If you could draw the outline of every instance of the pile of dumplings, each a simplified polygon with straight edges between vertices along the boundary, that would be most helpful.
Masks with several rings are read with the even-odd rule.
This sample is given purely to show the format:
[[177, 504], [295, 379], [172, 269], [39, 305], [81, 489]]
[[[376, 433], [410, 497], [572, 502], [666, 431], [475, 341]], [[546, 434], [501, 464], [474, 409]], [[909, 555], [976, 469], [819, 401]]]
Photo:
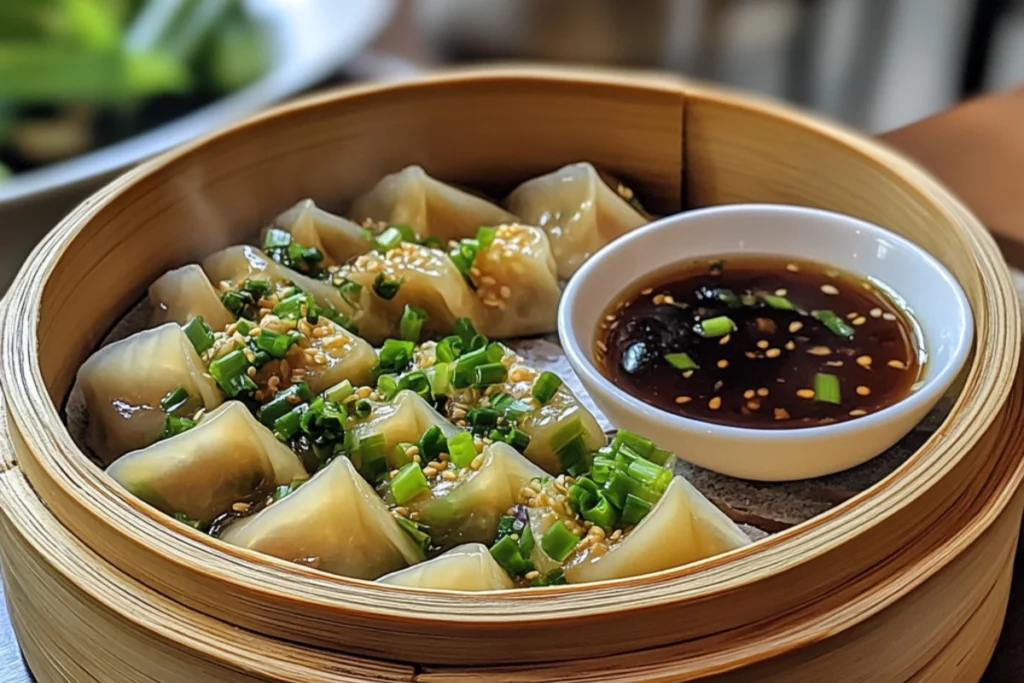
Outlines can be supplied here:
[[520, 184], [502, 207], [439, 181], [415, 165], [387, 177], [349, 207], [351, 220], [326, 212], [307, 199], [285, 212], [262, 234], [261, 246], [235, 245], [161, 276], [149, 289], [149, 327], [98, 350], [81, 366], [73, 394], [85, 409], [84, 444], [118, 485], [175, 521], [223, 542], [335, 574], [407, 587], [476, 591], [600, 581], [664, 570], [747, 545], [748, 537], [683, 478], [672, 474], [674, 456], [639, 435], [621, 432], [611, 441], [561, 378], [534, 368], [498, 340], [554, 332], [560, 287], [594, 251], [649, 220], [631, 191], [581, 162]]

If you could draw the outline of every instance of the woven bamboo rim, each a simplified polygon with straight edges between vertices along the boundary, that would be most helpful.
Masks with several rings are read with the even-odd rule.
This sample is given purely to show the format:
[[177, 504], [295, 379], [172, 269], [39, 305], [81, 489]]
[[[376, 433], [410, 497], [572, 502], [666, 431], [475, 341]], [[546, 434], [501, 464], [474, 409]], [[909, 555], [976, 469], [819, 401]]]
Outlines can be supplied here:
[[[12, 442], [19, 464], [47, 506], [83, 542], [126, 574], [195, 610], [270, 636], [361, 654], [394, 657], [395, 638], [403, 638], [403, 657], [416, 662], [489, 664], [603, 656], [713, 637], [818, 603], [869, 575], [875, 584], [921, 581], [941, 566], [922, 567], [914, 576], [903, 562], [941, 520], [948, 519], [983, 470], [1005, 485], [1004, 507], [1019, 484], [1014, 462], [989, 470], [1015, 437], [1021, 406], [1008, 400], [1017, 368], [1020, 331], [1016, 294], [993, 241], [957, 201], [919, 169], [876, 144], [783, 107], [695, 86], [672, 79], [546, 70], [494, 70], [441, 76], [401, 85], [374, 86], [321, 96], [284, 107], [154, 160], [108, 186], [77, 209], [36, 249], [11, 292], [3, 341], [4, 387], [13, 421]], [[362, 190], [383, 172], [406, 163], [423, 163], [439, 175], [469, 184], [484, 177], [494, 188], [581, 158], [620, 172], [652, 198], [655, 211], [678, 210], [684, 194], [691, 206], [743, 200], [795, 202], [847, 212], [890, 227], [932, 251], [959, 278], [975, 308], [978, 347], [953, 414], [937, 435], [895, 473], [870, 491], [799, 527], [727, 556], [647, 577], [565, 589], [474, 596], [393, 588], [325, 575], [172, 529], [162, 517], [138, 504], [113, 485], [74, 447], [53, 404], [63, 398], [79, 363], [135, 295], [163, 269], [232, 241], [298, 196], [328, 197]], [[422, 129], [459, 132], [460, 155], [423, 137]], [[412, 109], [418, 118], [406, 141], [395, 138]], [[89, 276], [89, 306], [76, 305], [75, 290]], [[388, 151], [369, 149], [366, 139], [386, 134]], [[341, 170], [326, 150], [352, 152]], [[281, 173], [316, 161], [319, 173]], [[224, 233], [209, 229], [228, 214]], [[429, 643], [412, 636], [426, 632], [435, 634]], [[470, 642], [474, 648], [437, 646]], [[494, 171], [494, 159], [509, 160]]]

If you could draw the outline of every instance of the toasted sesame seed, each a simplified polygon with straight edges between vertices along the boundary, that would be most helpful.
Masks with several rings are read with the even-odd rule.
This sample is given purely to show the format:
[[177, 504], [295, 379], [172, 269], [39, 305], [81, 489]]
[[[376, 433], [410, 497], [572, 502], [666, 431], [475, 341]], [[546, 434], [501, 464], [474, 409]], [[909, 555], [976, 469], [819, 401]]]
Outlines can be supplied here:
[[666, 294], [663, 298], [663, 302], [666, 304], [673, 304], [675, 301], [673, 296], [668, 294]]
[[762, 387], [757, 390], [757, 395], [761, 397], [765, 397], [769, 395], [769, 389], [765, 387]]
[[815, 394], [813, 389], [800, 389], [796, 391], [796, 395], [800, 398], [805, 399], [810, 399], [814, 398]]
[[838, 295], [840, 290], [833, 285], [829, 284], [821, 285], [820, 290], [824, 293], [828, 295]]
[[902, 361], [896, 359], [888, 361], [887, 365], [895, 369], [903, 370], [907, 368], [907, 365]]
[[854, 417], [866, 415], [867, 411], [860, 409], [854, 409], [849, 412], [849, 415]]
[[795, 333], [799, 331], [803, 327], [803, 323], [799, 321], [792, 321], [789, 326], [788, 329], [790, 333]]
[[418, 521], [420, 518], [420, 513], [417, 511], [412, 511], [409, 515], [409, 519], [413, 521]]
[[887, 321], [895, 321], [897, 316], [891, 313], [884, 313], [882, 316], [883, 319]]
[[512, 294], [511, 288], [507, 285], [502, 285], [499, 290], [501, 297], [505, 299], [509, 299]]
[[722, 359], [716, 362], [716, 364], [719, 369], [723, 369], [727, 368], [729, 364], [727, 359]]
[[765, 353], [766, 358], [775, 358], [781, 355], [781, 350], [777, 348], [769, 348]]
[[758, 410], [761, 406], [760, 402], [756, 400], [751, 400], [746, 403], [748, 409], [753, 410]]
[[788, 292], [786, 288], [780, 288], [775, 290], [775, 295], [781, 297], [782, 297], [786, 296]]
[[867, 396], [871, 394], [871, 389], [867, 386], [861, 385], [856, 387], [856, 393], [861, 396]]
[[484, 457], [481, 455], [477, 455], [470, 464], [470, 468], [475, 471], [480, 469], [483, 463]]
[[770, 343], [766, 340], [759, 340], [756, 344], [756, 346], [760, 349], [767, 349], [770, 345]]
[[867, 322], [867, 318], [863, 316], [860, 316], [852, 320], [852, 324], [856, 326], [860, 326], [865, 324]]
[[650, 295], [653, 291], [653, 289], [651, 288], [646, 288], [640, 292], [641, 295], [644, 296]]
[[394, 470], [389, 471], [389, 479], [393, 479], [397, 476], [398, 472], [398, 470], [396, 469], [392, 469]]
[[232, 505], [232, 510], [236, 512], [245, 512], [249, 510], [251, 504], [244, 502], [237, 502]]
[[605, 320], [609, 322], [611, 322], [615, 321], [616, 317], [613, 315], [609, 314], [605, 316]]
[[883, 312], [880, 308], [876, 307], [870, 310], [869, 313], [870, 317], [875, 318], [879, 318], [883, 316]]
[[496, 284], [496, 280], [491, 276], [487, 275], [480, 278], [482, 284], [488, 286], [492, 286]]
[[712, 410], [717, 410], [721, 407], [722, 401], [721, 397], [716, 396], [709, 400], [708, 406]]
[[713, 390], [716, 391], [720, 390], [724, 385], [724, 382], [720, 380], [717, 380], [713, 386]]
[[870, 367], [872, 363], [872, 358], [868, 355], [862, 355], [856, 358], [856, 363], [862, 367]]
[[726, 335], [720, 338], [719, 343], [720, 345], [724, 345], [728, 344], [731, 338], [731, 334], [726, 334]]
[[442, 478], [448, 481], [453, 481], [457, 479], [458, 475], [452, 470], [447, 470], [447, 469], [442, 472]]
[[799, 272], [799, 268], [796, 264], [790, 263], [791, 264], [787, 264], [786, 269], [791, 272]]
[[757, 358], [757, 354], [756, 353], [747, 351], [748, 352], [744, 352], [744, 355], [749, 359], [753, 359]]
[[[423, 473], [426, 478], [432, 478], [436, 476], [438, 472], [436, 469], [428, 465], [428, 466], [423, 469]], [[397, 470], [394, 472], [397, 473]]]
[[833, 367], [843, 367], [844, 363], [842, 360], [828, 360], [830, 361], [826, 361], [826, 365]]
[[675, 398], [675, 403], [680, 405], [688, 403], [693, 399], [688, 396], [681, 395], [676, 397]]
[[818, 356], [825, 356], [829, 355], [833, 352], [829, 347], [821, 345], [816, 345], [807, 350], [807, 354]]
[[247, 367], [246, 373], [250, 378], [255, 377], [255, 376], [257, 372], [256, 368], [252, 366], [251, 365], [248, 369]]
[[596, 343], [597, 348], [601, 351], [603, 352], [607, 352], [607, 345], [603, 342], [599, 340]]
[[792, 340], [788, 340], [784, 346], [786, 350], [792, 351], [795, 350], [796, 346], [795, 342]]
[[664, 303], [664, 295], [660, 294], [658, 294], [654, 296], [652, 300], [655, 305], [660, 305]]
[[540, 572], [536, 570], [531, 570], [524, 575], [525, 580], [532, 580], [540, 577]]
[[775, 408], [774, 411], [774, 420], [785, 420], [790, 419], [790, 415], [786, 409], [782, 408]]
[[852, 313], [848, 313], [846, 317], [848, 320], [852, 320], [858, 317], [860, 313], [854, 312], [850, 312]]
[[755, 390], [751, 389], [749, 389], [744, 392], [743, 397], [748, 400], [754, 398], [756, 394]]
[[682, 373], [682, 376], [687, 379], [689, 379], [693, 374], [693, 370], [687, 370]]

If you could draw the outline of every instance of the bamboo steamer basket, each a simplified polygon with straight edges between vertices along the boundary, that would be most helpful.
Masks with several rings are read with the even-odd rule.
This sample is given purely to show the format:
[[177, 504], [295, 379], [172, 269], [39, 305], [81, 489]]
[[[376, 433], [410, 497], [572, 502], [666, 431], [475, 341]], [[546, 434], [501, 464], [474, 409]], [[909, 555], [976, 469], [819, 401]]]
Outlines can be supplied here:
[[[33, 567], [50, 567], [49, 578], [115, 623], [138, 622], [137, 609], [168, 601], [179, 618], [242, 626], [246, 638], [225, 642], [225, 654], [169, 641], [154, 621], [140, 630], [122, 630], [118, 639], [147, 638], [142, 647], [177, 650], [240, 671], [239, 649], [256, 661], [295, 656], [301, 646], [348, 663], [396, 659], [423, 666], [417, 677], [510, 680], [684, 680], [715, 675], [727, 680], [881, 680], [857, 677], [877, 656], [850, 669], [852, 653], [892, 651], [885, 680], [976, 680], [998, 632], [1020, 514], [1021, 388], [1018, 378], [1020, 315], [1011, 280], [990, 237], [959, 203], [922, 171], [876, 144], [782, 107], [664, 77], [521, 69], [475, 71], [334, 93], [289, 105], [163, 156], [112, 183], [73, 212], [34, 252], [10, 293], [3, 317], [3, 387], [10, 415], [7, 444], [16, 465], [5, 474], [3, 542], [19, 629], [40, 642], [62, 638], [19, 593]], [[722, 557], [659, 574], [597, 585], [478, 595], [399, 589], [336, 577], [231, 547], [179, 528], [122, 492], [75, 448], [58, 414], [78, 367], [106, 332], [161, 272], [246, 237], [301, 196], [327, 204], [368, 189], [382, 174], [416, 162], [437, 176], [500, 195], [525, 178], [577, 160], [590, 161], [628, 180], [656, 213], [732, 201], [788, 202], [837, 210], [879, 223], [920, 243], [955, 273], [973, 303], [977, 346], [952, 415], [917, 453], [879, 485], [803, 525]], [[90, 566], [134, 597], [98, 600], [104, 589], [86, 583]], [[893, 626], [913, 618], [922, 642], [909, 644]], [[66, 556], [40, 544], [44, 529], [69, 552]], [[963, 678], [947, 678], [944, 656], [961, 663]], [[846, 663], [823, 679], [820, 662]], [[255, 680], [291, 680], [279, 668]], [[327, 663], [312, 680], [335, 680]]]

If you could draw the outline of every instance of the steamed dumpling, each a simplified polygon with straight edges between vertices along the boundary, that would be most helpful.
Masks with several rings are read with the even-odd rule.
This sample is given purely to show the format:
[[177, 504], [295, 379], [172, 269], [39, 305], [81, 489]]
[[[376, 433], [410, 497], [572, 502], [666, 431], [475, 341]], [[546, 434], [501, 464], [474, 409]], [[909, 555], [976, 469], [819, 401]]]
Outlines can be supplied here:
[[356, 200], [349, 212], [352, 218], [360, 222], [369, 219], [392, 225], [408, 225], [421, 237], [433, 236], [445, 242], [474, 236], [480, 226], [492, 226], [516, 221], [515, 217], [494, 204], [431, 177], [419, 166], [414, 165], [382, 178], [371, 191]]
[[564, 568], [566, 580], [570, 583], [580, 583], [628, 577], [672, 568], [736, 549], [750, 543], [750, 539], [723, 513], [681, 476], [676, 476], [660, 500], [646, 517], [638, 523], [626, 538], [602, 554], [588, 548], [570, 561]]
[[622, 186], [611, 187], [590, 163], [579, 163], [566, 166], [552, 173], [524, 182], [510, 194], [505, 205], [524, 222], [544, 229], [549, 237], [559, 277], [567, 279], [592, 255], [614, 239], [646, 223], [649, 219], [636, 210], [623, 195], [631, 197], [632, 193]]
[[415, 588], [472, 591], [496, 590], [513, 588], [514, 584], [507, 574], [493, 558], [487, 548], [481, 544], [465, 544], [457, 547], [433, 559], [387, 575], [377, 580], [381, 583]]
[[234, 503], [248, 499], [258, 492], [268, 493], [273, 487], [306, 478], [307, 474], [297, 455], [277, 440], [269, 430], [258, 422], [240, 402], [228, 402], [207, 415], [192, 429], [121, 457], [107, 469], [108, 474], [134, 495], [167, 514], [180, 514], [205, 524], [229, 510]]
[[215, 330], [222, 330], [234, 321], [234, 316], [222, 305], [219, 293], [215, 290], [201, 268], [194, 263], [167, 272], [153, 283], [149, 289], [149, 297], [153, 310], [151, 325], [157, 325], [167, 322], [173, 322], [184, 325], [196, 317], [201, 316], [208, 325]]
[[363, 579], [373, 579], [422, 560], [422, 551], [398, 525], [384, 503], [345, 457], [338, 457], [294, 492], [251, 517], [235, 522], [220, 535], [225, 542], [290, 561], [303, 563], [334, 574]]
[[545, 472], [533, 464], [508, 444], [496, 441], [482, 450], [483, 462], [478, 469], [462, 468], [453, 482], [440, 477], [433, 483], [430, 492], [405, 504], [409, 511], [419, 513], [419, 523], [425, 526], [435, 544], [448, 548], [464, 543], [480, 542], [489, 543], [495, 539], [499, 519], [514, 504], [521, 489], [533, 479], [547, 476]]
[[322, 316], [308, 337], [311, 346], [306, 350], [294, 345], [286, 357], [294, 368], [302, 368], [304, 372], [304, 381], [314, 393], [319, 393], [347, 379], [356, 386], [369, 384], [373, 377], [373, 368], [377, 361], [377, 355], [371, 344]]
[[210, 410], [221, 404], [222, 396], [213, 379], [208, 375], [198, 354], [178, 324], [167, 323], [158, 327], [140, 332], [100, 349], [83, 364], [77, 375], [76, 389], [81, 391], [87, 414], [87, 444], [103, 464], [109, 464], [124, 453], [143, 448], [154, 443], [164, 429], [166, 417], [160, 405], [162, 399], [180, 386], [190, 394], [191, 407]]
[[275, 227], [285, 230], [291, 234], [294, 240], [306, 247], [316, 247], [324, 256], [324, 265], [333, 265], [345, 263], [352, 258], [365, 253], [373, 248], [372, 242], [366, 238], [364, 228], [348, 220], [319, 208], [311, 199], [304, 199], [275, 219]]
[[363, 439], [373, 434], [382, 434], [385, 440], [386, 453], [391, 454], [398, 443], [416, 443], [431, 426], [438, 426], [446, 437], [453, 435], [460, 430], [445, 419], [423, 398], [410, 390], [404, 390], [397, 393], [394, 399], [388, 403], [375, 403], [369, 418], [355, 425], [353, 429], [358, 439]]

